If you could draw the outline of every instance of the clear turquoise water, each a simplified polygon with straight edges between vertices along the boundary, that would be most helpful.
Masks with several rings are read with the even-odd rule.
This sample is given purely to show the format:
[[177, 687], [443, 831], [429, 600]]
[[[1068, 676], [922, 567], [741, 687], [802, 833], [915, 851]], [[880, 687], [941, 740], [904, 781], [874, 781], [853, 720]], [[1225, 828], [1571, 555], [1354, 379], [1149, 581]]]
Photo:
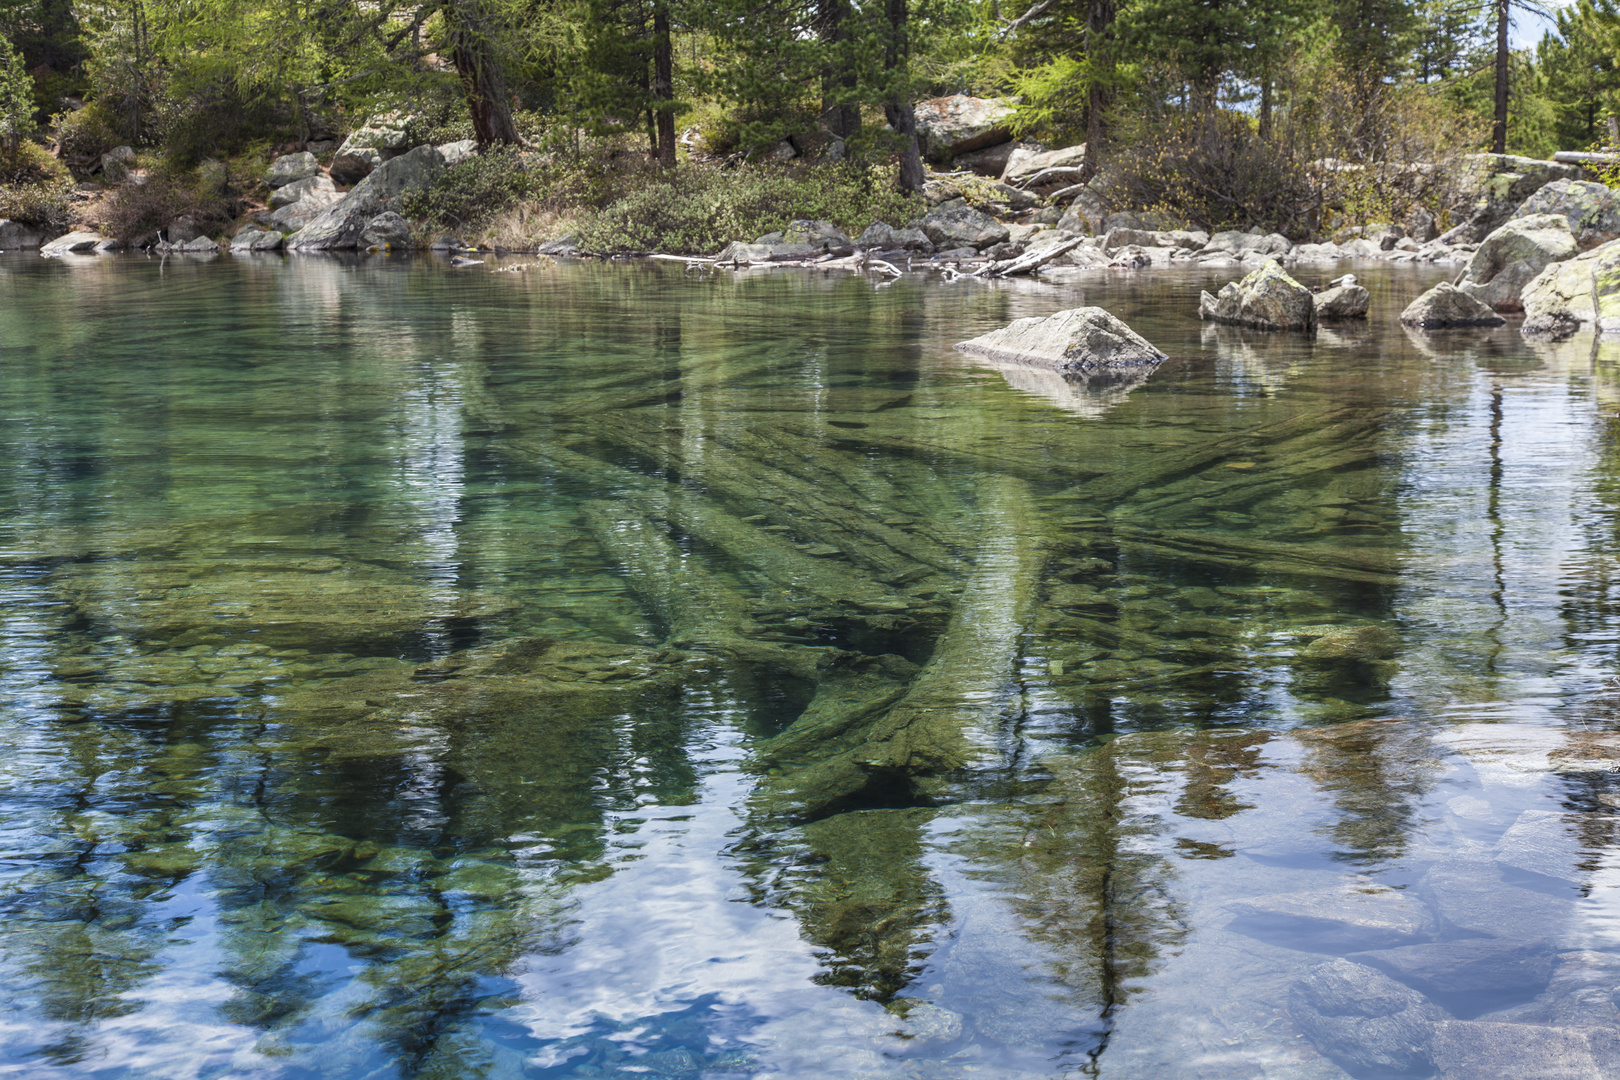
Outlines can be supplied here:
[[[0, 1077], [721, 1077], [1345, 1077], [1341, 1059], [1300, 1034], [1288, 990], [1313, 963], [1389, 943], [1365, 926], [1242, 916], [1254, 898], [1332, 890], [1419, 897], [1433, 915], [1412, 942], [1510, 938], [1516, 932], [1457, 912], [1444, 884], [1458, 866], [1546, 900], [1537, 947], [1557, 957], [1614, 950], [1611, 843], [1615, 444], [1620, 345], [1524, 343], [1513, 330], [1414, 339], [1393, 318], [1436, 274], [1373, 266], [1374, 323], [1304, 339], [1200, 326], [1195, 297], [1224, 273], [1084, 274], [1062, 287], [774, 272], [712, 275], [658, 265], [496, 264], [454, 274], [433, 261], [23, 259], [0, 267]], [[1141, 383], [1075, 385], [1039, 372], [987, 368], [950, 345], [1012, 319], [1084, 303], [1107, 306], [1173, 357]], [[1554, 1001], [1564, 960], [1522, 994], [1434, 991], [1456, 1020], [1568, 1025]], [[1529, 871], [1513, 861], [1514, 829], [1547, 819], [1570, 838]]]

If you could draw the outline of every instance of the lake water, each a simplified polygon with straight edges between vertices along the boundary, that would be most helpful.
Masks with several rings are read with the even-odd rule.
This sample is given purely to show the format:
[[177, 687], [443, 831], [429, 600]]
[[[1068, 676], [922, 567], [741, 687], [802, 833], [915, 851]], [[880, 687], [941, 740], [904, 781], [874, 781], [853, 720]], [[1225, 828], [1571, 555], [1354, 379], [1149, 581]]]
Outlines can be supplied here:
[[[1082, 272], [1063, 284], [957, 282], [516, 260], [452, 272], [434, 260], [38, 258], [0, 264], [0, 1077], [463, 1078], [1155, 1078], [1599, 1077], [1620, 1072], [1617, 655], [1620, 645], [1620, 343], [1525, 343], [1513, 328], [1413, 338], [1394, 316], [1442, 271], [1368, 265], [1375, 319], [1308, 338], [1201, 326], [1196, 296], [1232, 271]], [[1172, 356], [1147, 378], [1075, 384], [1035, 370], [997, 370], [950, 347], [1010, 319], [1082, 304], [1104, 305]]]

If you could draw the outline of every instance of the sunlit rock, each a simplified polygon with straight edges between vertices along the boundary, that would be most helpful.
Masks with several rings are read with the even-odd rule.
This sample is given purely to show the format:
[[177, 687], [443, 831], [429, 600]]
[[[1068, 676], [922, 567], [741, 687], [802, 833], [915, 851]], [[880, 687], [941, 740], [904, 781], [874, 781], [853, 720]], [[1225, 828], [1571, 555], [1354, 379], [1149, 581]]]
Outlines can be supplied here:
[[1409, 327], [1427, 329], [1502, 325], [1506, 320], [1487, 305], [1448, 282], [1441, 282], [1414, 300], [1401, 314], [1399, 322]]
[[1066, 309], [1046, 318], [1034, 317], [1017, 320], [1006, 327], [957, 344], [958, 350], [983, 355], [999, 361], [1027, 364], [1063, 372], [1086, 372], [1100, 369], [1129, 368], [1158, 365], [1167, 356], [1104, 309], [1093, 307]]
[[1480, 245], [1471, 259], [1459, 290], [1498, 311], [1512, 312], [1522, 310], [1521, 292], [1548, 265], [1572, 258], [1579, 250], [1566, 218], [1559, 215], [1545, 214], [1514, 219], [1491, 233]]
[[1310, 290], [1287, 274], [1277, 262], [1271, 261], [1244, 277], [1241, 281], [1228, 283], [1215, 296], [1203, 291], [1200, 296], [1199, 317], [1203, 320], [1267, 330], [1314, 330], [1317, 323], [1315, 300]]

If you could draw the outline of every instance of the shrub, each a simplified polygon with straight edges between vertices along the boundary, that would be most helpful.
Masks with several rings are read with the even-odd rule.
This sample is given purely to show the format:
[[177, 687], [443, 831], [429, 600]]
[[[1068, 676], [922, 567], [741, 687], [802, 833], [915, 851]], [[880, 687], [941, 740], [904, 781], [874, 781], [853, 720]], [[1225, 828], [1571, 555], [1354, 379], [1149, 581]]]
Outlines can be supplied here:
[[64, 226], [70, 223], [73, 186], [66, 169], [42, 147], [30, 141], [21, 141], [11, 152], [0, 146], [0, 218], [41, 225]]
[[897, 224], [914, 219], [924, 211], [921, 199], [897, 191], [892, 166], [864, 167], [853, 163], [785, 171], [781, 166], [762, 164], [728, 169], [688, 165], [668, 174], [651, 174], [646, 181], [597, 212], [580, 230], [580, 247], [603, 252], [663, 252], [681, 254], [711, 254], [733, 240], [747, 240], [785, 228], [792, 219], [805, 218], [833, 221], [854, 236], [878, 219]]
[[156, 170], [142, 182], [130, 182], [119, 186], [103, 203], [100, 211], [101, 225], [105, 232], [125, 243], [165, 227], [180, 216], [190, 216], [206, 234], [212, 235], [232, 221], [231, 203], [216, 185], [195, 174], [168, 170]]
[[403, 213], [412, 219], [424, 219], [436, 226], [465, 230], [479, 227], [515, 203], [539, 191], [542, 175], [532, 168], [529, 156], [514, 148], [491, 148], [445, 170], [427, 187], [409, 192], [402, 197]]
[[98, 165], [102, 155], [115, 147], [129, 142], [108, 105], [102, 100], [91, 102], [81, 109], [60, 114], [54, 120], [58, 135], [58, 147], [63, 159], [85, 173]]

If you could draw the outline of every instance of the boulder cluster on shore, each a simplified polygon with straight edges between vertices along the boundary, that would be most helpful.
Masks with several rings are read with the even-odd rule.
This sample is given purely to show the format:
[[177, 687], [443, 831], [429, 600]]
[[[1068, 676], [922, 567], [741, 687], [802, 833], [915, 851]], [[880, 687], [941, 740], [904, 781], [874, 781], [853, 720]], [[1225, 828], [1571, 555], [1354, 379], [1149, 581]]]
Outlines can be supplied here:
[[[1038, 275], [1053, 281], [1095, 267], [1131, 270], [1175, 265], [1242, 268], [1248, 275], [1200, 301], [1200, 318], [1257, 328], [1311, 330], [1320, 322], [1367, 317], [1370, 296], [1349, 277], [1314, 295], [1288, 275], [1285, 267], [1357, 259], [1463, 265], [1456, 280], [1428, 292], [1403, 313], [1402, 322], [1417, 328], [1497, 324], [1504, 314], [1525, 314], [1525, 332], [1563, 334], [1585, 327], [1620, 330], [1620, 300], [1611, 300], [1611, 265], [1620, 259], [1620, 196], [1573, 165], [1492, 154], [1469, 155], [1452, 164], [1451, 203], [1437, 212], [1415, 206], [1403, 221], [1349, 228], [1315, 242], [1297, 243], [1278, 233], [1184, 229], [1154, 213], [1107, 212], [1084, 171], [1085, 146], [1049, 149], [1013, 141], [1002, 115], [960, 94], [920, 109], [919, 124], [936, 171], [924, 186], [925, 212], [913, 221], [873, 223], [854, 238], [827, 220], [794, 220], [787, 228], [683, 261], [735, 268], [803, 266], [889, 273], [932, 267], [948, 277]], [[184, 216], [132, 245], [185, 254], [354, 251], [384, 252], [423, 247], [449, 252], [469, 250], [455, 235], [435, 236], [402, 214], [402, 194], [424, 188], [478, 151], [473, 141], [412, 146], [403, 124], [372, 121], [339, 143], [314, 144], [273, 158], [262, 177], [268, 205], [226, 241], [209, 238]], [[57, 232], [0, 219], [0, 250], [37, 249], [45, 257], [120, 251], [120, 242], [94, 231]], [[111, 183], [139, 183], [133, 152], [122, 146], [103, 156], [101, 178]], [[588, 255], [566, 234], [530, 250], [547, 255]]]

